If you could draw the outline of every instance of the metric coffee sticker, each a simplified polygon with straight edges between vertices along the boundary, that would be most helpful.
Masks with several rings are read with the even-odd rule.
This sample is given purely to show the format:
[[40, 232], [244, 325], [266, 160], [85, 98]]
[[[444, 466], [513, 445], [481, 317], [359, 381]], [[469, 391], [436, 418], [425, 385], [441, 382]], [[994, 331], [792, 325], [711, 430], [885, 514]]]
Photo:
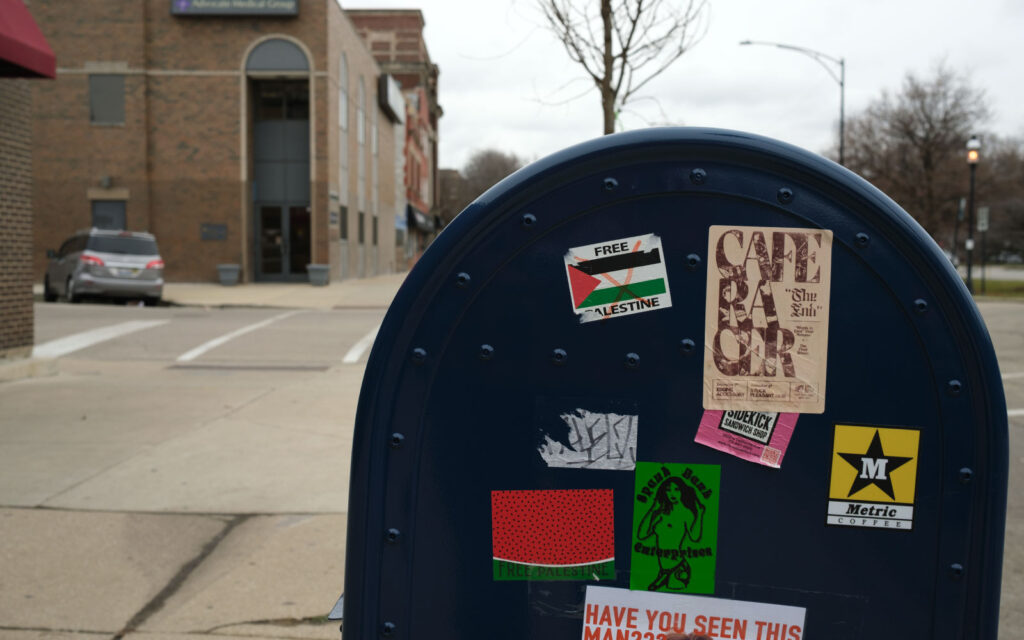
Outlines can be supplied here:
[[918, 429], [847, 425], [835, 425], [830, 477], [827, 525], [909, 531], [913, 528], [914, 507], [920, 434]]

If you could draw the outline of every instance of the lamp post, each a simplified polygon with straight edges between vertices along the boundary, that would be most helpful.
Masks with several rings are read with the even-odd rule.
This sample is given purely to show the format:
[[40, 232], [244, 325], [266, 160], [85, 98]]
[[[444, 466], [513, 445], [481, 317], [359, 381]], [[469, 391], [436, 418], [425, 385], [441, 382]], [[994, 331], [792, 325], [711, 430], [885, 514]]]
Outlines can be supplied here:
[[966, 241], [967, 271], [967, 287], [970, 293], [974, 293], [972, 274], [972, 261], [974, 245], [974, 207], [975, 173], [980, 154], [981, 142], [975, 134], [966, 143], [967, 155], [967, 161], [969, 168], [970, 176], [968, 202], [968, 237]]
[[[744, 40], [739, 45], [765, 45], [793, 51], [809, 56], [820, 64], [839, 85], [840, 91], [839, 145], [839, 164], [844, 164], [845, 138], [844, 134], [845, 112], [845, 60], [841, 58], [836, 58], [814, 50], [797, 46], [772, 42]], [[826, 62], [832, 63], [838, 67], [839, 71], [838, 75]]]

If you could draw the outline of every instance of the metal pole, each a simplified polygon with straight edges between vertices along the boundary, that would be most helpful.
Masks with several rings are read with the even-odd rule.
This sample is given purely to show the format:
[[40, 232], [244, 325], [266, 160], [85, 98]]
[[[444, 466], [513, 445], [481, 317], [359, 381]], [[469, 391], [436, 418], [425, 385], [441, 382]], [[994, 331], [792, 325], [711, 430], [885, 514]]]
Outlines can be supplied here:
[[840, 71], [840, 94], [841, 92], [840, 107], [839, 136], [839, 164], [844, 165], [845, 138], [844, 133], [845, 107], [845, 59], [841, 57], [839, 61]]
[[986, 246], [987, 230], [982, 232], [981, 253], [981, 293], [986, 294]]
[[972, 262], [974, 242], [974, 197], [976, 164], [970, 164], [970, 181], [968, 201], [968, 238], [966, 243], [967, 265], [967, 288], [972, 295], [974, 291], [972, 276]]
[[[845, 118], [845, 59], [833, 57], [815, 50], [797, 46], [773, 42], [744, 40], [738, 44], [743, 45], [765, 45], [798, 52], [812, 58], [822, 66], [826, 71], [840, 86], [839, 159], [839, 164], [843, 165], [845, 154], [845, 138], [844, 134]], [[840, 70], [838, 77], [833, 68], [829, 67], [826, 61], [838, 66]]]
[[958, 247], [957, 243], [958, 239], [958, 230], [961, 214], [965, 207], [965, 199], [962, 198], [960, 209], [954, 219], [954, 228], [952, 237], [951, 260], [954, 269], [958, 268], [957, 260], [958, 252]]

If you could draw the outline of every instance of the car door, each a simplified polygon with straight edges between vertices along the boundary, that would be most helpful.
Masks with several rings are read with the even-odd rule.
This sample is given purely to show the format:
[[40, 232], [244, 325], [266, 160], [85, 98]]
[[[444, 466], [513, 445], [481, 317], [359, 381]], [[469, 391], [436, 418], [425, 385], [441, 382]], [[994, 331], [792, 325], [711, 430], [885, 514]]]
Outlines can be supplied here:
[[57, 293], [63, 294], [64, 292], [66, 278], [64, 266], [69, 248], [72, 242], [73, 238], [65, 241], [60, 247], [53, 258], [49, 261], [47, 269], [47, 277], [51, 291]]

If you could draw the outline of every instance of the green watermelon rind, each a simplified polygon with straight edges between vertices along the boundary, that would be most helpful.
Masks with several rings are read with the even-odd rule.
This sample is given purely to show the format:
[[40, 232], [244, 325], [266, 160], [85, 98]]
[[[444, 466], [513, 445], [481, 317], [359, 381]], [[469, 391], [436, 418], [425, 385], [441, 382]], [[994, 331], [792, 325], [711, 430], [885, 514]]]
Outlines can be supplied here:
[[494, 557], [493, 562], [493, 581], [549, 581], [614, 580], [616, 576], [613, 559], [593, 563], [566, 565], [539, 565], [510, 562]]

